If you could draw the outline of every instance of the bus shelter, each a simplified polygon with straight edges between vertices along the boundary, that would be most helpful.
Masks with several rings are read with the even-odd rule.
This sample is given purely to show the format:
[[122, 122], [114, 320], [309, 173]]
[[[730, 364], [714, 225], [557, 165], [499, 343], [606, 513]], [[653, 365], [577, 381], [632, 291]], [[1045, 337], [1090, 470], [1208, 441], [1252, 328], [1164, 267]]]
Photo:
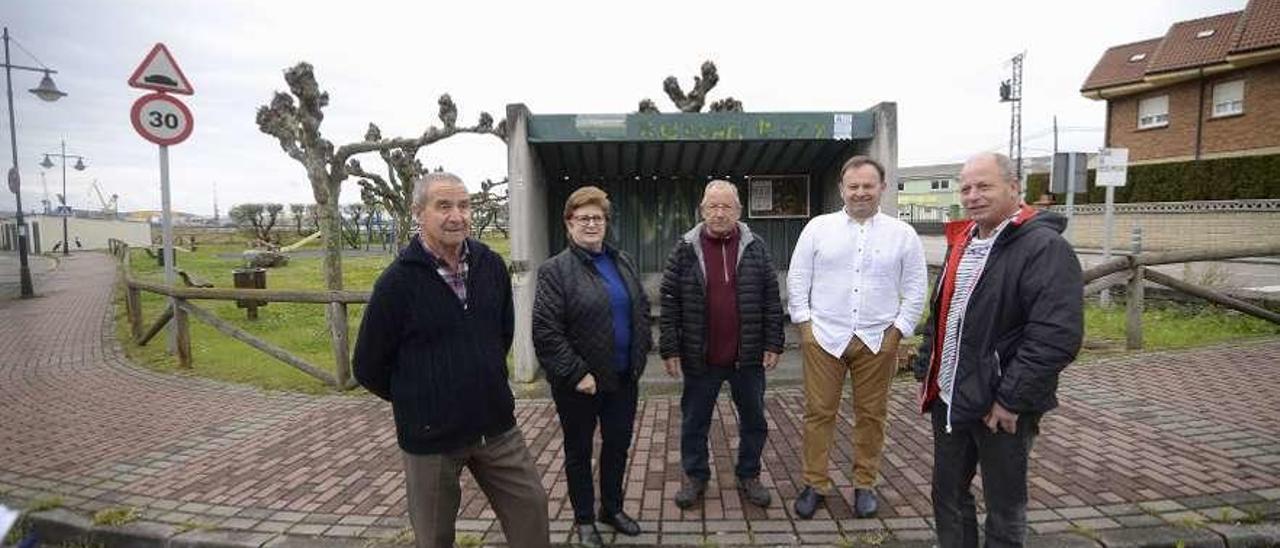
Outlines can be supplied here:
[[634, 257], [656, 309], [657, 285], [666, 257], [681, 235], [699, 221], [698, 204], [705, 184], [714, 179], [728, 180], [738, 188], [743, 222], [767, 241], [776, 267], [785, 272], [795, 241], [810, 218], [842, 207], [837, 185], [839, 167], [852, 155], [868, 155], [885, 165], [887, 186], [881, 210], [896, 215], [896, 103], [881, 103], [865, 111], [756, 113], [742, 112], [597, 114], [534, 114], [521, 104], [507, 106], [511, 264], [516, 312], [514, 381], [529, 382], [536, 378], [538, 369], [530, 335], [537, 266], [567, 245], [562, 206], [570, 193], [581, 186], [596, 185], [608, 193], [611, 203], [608, 242]]

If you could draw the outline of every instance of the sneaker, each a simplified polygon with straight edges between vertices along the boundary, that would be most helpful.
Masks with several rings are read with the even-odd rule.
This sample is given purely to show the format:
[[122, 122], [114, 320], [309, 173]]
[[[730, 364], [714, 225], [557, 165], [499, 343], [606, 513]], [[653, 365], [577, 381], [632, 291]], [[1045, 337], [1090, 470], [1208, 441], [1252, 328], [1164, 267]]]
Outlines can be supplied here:
[[707, 481], [689, 476], [685, 476], [682, 486], [676, 494], [674, 500], [677, 506], [682, 509], [689, 509], [701, 500], [706, 489]]
[[761, 508], [768, 508], [771, 503], [771, 496], [769, 492], [757, 478], [739, 478], [737, 485], [738, 490], [746, 499], [750, 503]]

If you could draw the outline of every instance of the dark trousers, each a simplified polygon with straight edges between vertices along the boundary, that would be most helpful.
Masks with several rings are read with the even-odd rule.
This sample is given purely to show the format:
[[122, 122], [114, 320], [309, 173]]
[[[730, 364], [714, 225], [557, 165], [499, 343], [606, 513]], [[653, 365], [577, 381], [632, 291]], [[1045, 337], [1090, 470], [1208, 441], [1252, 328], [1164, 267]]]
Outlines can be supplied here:
[[987, 518], [984, 525], [985, 547], [1023, 547], [1026, 533], [1027, 480], [1028, 458], [1037, 434], [1040, 414], [1019, 415], [1016, 435], [1005, 432], [992, 433], [982, 422], [954, 426], [951, 435], [946, 432], [947, 406], [940, 401], [932, 405], [932, 421], [934, 440], [934, 461], [932, 497], [937, 534], [940, 548], [973, 548], [978, 546], [978, 535], [975, 500], [970, 488], [977, 466], [981, 466]]
[[627, 456], [634, 428], [638, 393], [637, 384], [629, 379], [621, 379], [621, 385], [617, 391], [587, 395], [569, 388], [553, 387], [552, 394], [563, 433], [566, 474], [570, 498], [576, 523], [590, 523], [594, 521], [594, 489], [591, 465], [595, 429], [599, 425], [601, 437], [601, 452], [599, 461], [601, 511], [607, 515], [623, 510], [623, 485]]
[[682, 417], [681, 432], [681, 463], [686, 475], [705, 481], [710, 479], [708, 460], [708, 433], [713, 413], [722, 384], [728, 380], [739, 417], [739, 446], [736, 476], [744, 479], [758, 477], [761, 468], [760, 459], [767, 438], [768, 428], [764, 412], [765, 373], [762, 367], [748, 367], [742, 368], [709, 366], [703, 374], [685, 374], [681, 406]]
[[403, 452], [408, 500], [408, 512], [415, 534], [417, 548], [453, 547], [455, 540], [455, 523], [461, 499], [459, 479], [462, 469], [468, 468], [495, 511], [508, 542], [514, 547], [542, 548], [550, 545], [547, 497], [519, 427], [479, 443], [442, 454], [417, 455]]

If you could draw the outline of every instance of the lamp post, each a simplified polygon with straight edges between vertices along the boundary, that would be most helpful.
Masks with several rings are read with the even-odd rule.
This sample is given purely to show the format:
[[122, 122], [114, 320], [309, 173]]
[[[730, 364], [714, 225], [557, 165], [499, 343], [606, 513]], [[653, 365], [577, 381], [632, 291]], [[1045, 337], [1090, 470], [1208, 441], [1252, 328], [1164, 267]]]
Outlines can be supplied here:
[[20, 294], [23, 299], [35, 296], [27, 256], [27, 229], [24, 221], [21, 198], [21, 190], [16, 139], [16, 126], [14, 110], [11, 73], [14, 69], [40, 72], [44, 74], [38, 86], [28, 91], [45, 101], [53, 102], [67, 94], [58, 89], [50, 76], [57, 71], [49, 69], [14, 65], [10, 63], [9, 43], [10, 39], [8, 28], [3, 29], [4, 55], [4, 62], [11, 142], [12, 162], [8, 177], [9, 188], [15, 194], [20, 270]]
[[66, 165], [68, 159], [73, 158], [77, 160], [73, 167], [78, 171], [83, 171], [86, 167], [84, 163], [84, 157], [79, 155], [67, 155], [66, 150], [65, 140], [61, 140], [61, 153], [45, 153], [44, 158], [40, 165], [46, 169], [53, 168], [51, 157], [57, 157], [61, 159], [62, 173], [62, 198], [59, 213], [62, 217], [63, 239], [62, 251], [64, 256], [69, 254], [68, 218], [71, 212], [71, 208], [68, 204], [66, 182]]

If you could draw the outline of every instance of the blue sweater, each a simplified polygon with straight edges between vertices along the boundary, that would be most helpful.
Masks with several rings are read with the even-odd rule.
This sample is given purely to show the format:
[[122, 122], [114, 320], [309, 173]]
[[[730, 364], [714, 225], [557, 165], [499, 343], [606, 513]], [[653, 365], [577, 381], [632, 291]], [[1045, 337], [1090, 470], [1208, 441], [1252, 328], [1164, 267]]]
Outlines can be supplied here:
[[624, 371], [629, 367], [631, 339], [631, 298], [612, 258], [605, 252], [597, 253], [589, 252], [593, 260], [593, 264], [604, 280], [610, 302], [614, 337], [614, 368], [620, 372]]

